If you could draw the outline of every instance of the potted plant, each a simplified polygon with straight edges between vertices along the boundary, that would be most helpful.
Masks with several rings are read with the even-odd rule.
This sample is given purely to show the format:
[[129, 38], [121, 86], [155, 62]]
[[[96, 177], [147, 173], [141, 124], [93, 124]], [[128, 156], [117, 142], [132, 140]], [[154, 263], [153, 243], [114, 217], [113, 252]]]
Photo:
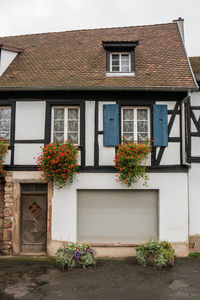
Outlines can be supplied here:
[[119, 177], [117, 174], [117, 181], [119, 181], [123, 184], [129, 187], [130, 187], [135, 183], [137, 182], [140, 177], [144, 180], [144, 184], [146, 187], [147, 183], [148, 177], [146, 169], [145, 162], [147, 160], [148, 156], [151, 151], [151, 146], [149, 142], [146, 142], [141, 144], [139, 143], [124, 143], [120, 145], [119, 146], [114, 160], [115, 164], [115, 168], [119, 171]]
[[63, 270], [69, 270], [78, 267], [80, 267], [84, 269], [87, 267], [91, 267], [95, 265], [96, 263], [95, 254], [95, 250], [87, 243], [70, 243], [70, 242], [58, 249], [55, 257], [57, 265]]
[[165, 241], [159, 241], [149, 240], [148, 242], [140, 246], [136, 247], [136, 255], [137, 261], [141, 264], [145, 266], [148, 265], [155, 266], [159, 268], [170, 266], [174, 266], [174, 250], [169, 242]]
[[56, 188], [61, 188], [67, 184], [72, 184], [76, 176], [78, 169], [78, 150], [72, 143], [68, 141], [64, 141], [61, 143], [56, 141], [55, 143], [50, 143], [44, 146], [42, 150], [42, 154], [37, 158], [38, 168], [39, 171], [42, 171], [42, 175], [45, 182], [49, 182], [54, 181]]

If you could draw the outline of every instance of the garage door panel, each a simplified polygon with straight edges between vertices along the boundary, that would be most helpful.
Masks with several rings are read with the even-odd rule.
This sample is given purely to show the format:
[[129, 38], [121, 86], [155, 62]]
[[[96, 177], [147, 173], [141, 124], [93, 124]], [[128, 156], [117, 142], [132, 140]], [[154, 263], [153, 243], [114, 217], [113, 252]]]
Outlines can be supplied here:
[[78, 191], [78, 241], [86, 241], [96, 243], [141, 243], [151, 238], [158, 239], [158, 199], [156, 191], [120, 191], [122, 190], [114, 191], [87, 190], [83, 191]]

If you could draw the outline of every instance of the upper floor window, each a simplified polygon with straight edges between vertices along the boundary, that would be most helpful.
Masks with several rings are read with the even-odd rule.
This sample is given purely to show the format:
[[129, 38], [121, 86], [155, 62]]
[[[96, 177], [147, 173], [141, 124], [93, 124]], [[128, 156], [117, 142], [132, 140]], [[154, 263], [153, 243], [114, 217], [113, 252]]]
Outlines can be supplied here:
[[122, 142], [143, 142], [149, 140], [150, 140], [150, 109], [147, 107], [133, 107], [129, 106], [131, 107], [123, 107], [122, 110], [122, 123], [121, 121]]
[[0, 138], [4, 139], [9, 141], [10, 139], [11, 123], [11, 107], [0, 107]]
[[135, 76], [135, 48], [138, 44], [138, 41], [132, 42], [134, 41], [128, 41], [116, 42], [112, 41], [104, 42], [103, 40], [102, 44], [104, 48], [106, 51], [106, 76]]
[[53, 107], [52, 116], [53, 116], [52, 121], [52, 140], [53, 142], [58, 141], [68, 140], [75, 145], [79, 145], [80, 143], [80, 108], [77, 106], [69, 106], [64, 107], [58, 106], [60, 107]]
[[110, 56], [111, 56], [110, 61], [110, 71], [113, 72], [130, 72], [131, 70], [131, 58], [130, 53], [111, 53]]

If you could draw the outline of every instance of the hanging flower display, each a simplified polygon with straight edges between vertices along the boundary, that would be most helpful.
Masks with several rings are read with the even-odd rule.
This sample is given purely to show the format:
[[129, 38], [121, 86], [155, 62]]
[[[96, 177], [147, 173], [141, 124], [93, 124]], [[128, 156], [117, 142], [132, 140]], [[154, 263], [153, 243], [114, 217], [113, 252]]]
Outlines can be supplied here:
[[0, 138], [0, 178], [3, 178], [5, 175], [6, 171], [4, 169], [3, 160], [8, 150], [8, 146], [9, 142], [6, 140]]
[[119, 177], [117, 174], [117, 181], [119, 181], [129, 187], [130, 187], [135, 183], [137, 182], [139, 178], [143, 178], [144, 182], [144, 185], [147, 185], [148, 176], [146, 170], [145, 161], [147, 160], [148, 156], [148, 155], [151, 151], [151, 147], [150, 143], [141, 143], [143, 144], [135, 143], [125, 143], [120, 145], [119, 146], [114, 160], [115, 164], [115, 168], [119, 171]]
[[38, 157], [37, 161], [38, 165], [38, 171], [42, 171], [44, 182], [51, 182], [53, 181], [56, 187], [60, 188], [67, 184], [72, 184], [75, 178], [78, 168], [78, 151], [76, 147], [72, 143], [68, 141], [64, 141], [63, 143], [57, 142], [48, 144], [44, 146], [42, 150], [42, 154]]

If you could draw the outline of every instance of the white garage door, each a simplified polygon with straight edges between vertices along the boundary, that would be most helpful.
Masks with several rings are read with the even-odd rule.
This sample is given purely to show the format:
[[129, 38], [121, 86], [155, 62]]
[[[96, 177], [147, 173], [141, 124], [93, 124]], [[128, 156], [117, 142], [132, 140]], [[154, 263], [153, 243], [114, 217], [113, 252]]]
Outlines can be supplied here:
[[80, 190], [78, 193], [78, 241], [86, 241], [96, 243], [115, 243], [119, 242], [124, 243], [142, 243], [150, 238], [157, 239], [158, 237], [158, 196], [156, 191], [147, 191], [97, 190]]

